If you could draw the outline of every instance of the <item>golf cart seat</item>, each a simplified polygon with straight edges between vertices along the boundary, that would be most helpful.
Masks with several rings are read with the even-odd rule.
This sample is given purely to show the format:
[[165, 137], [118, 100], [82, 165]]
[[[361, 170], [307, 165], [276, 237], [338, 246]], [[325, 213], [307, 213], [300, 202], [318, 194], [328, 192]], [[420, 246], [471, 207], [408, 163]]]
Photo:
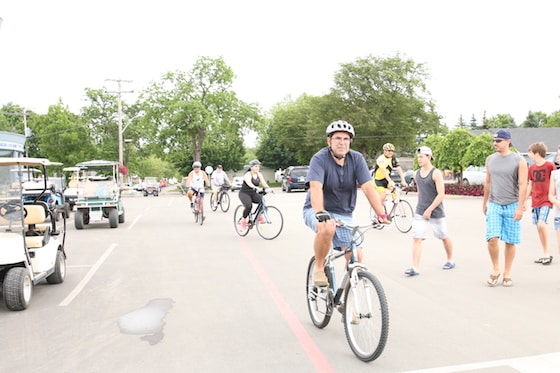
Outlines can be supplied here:
[[27, 227], [25, 235], [25, 239], [26, 243], [29, 248], [39, 248], [44, 246], [48, 241], [50, 233], [50, 225], [45, 225], [46, 215], [45, 207], [40, 204], [26, 204], [24, 207], [26, 214], [24, 221]]

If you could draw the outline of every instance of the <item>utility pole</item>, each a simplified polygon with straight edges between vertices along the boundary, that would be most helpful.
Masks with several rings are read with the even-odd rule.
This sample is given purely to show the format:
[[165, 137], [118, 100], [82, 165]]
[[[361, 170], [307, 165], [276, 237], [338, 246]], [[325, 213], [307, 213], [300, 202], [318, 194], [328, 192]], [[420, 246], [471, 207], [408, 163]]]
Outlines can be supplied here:
[[[118, 111], [118, 155], [118, 161], [120, 165], [123, 165], [123, 133], [124, 131], [122, 121], [122, 93], [132, 93], [135, 91], [122, 91], [122, 83], [132, 83], [132, 80], [114, 79], [107, 79], [104, 81], [110, 81], [117, 82], [118, 86], [118, 91], [108, 91], [108, 93], [117, 93]], [[122, 180], [122, 176], [120, 179]]]

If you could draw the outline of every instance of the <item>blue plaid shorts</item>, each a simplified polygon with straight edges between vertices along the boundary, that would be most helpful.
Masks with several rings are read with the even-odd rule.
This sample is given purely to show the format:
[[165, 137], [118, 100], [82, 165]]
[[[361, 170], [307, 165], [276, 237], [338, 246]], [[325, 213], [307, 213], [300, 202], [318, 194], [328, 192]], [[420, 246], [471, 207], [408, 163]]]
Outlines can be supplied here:
[[510, 244], [520, 244], [521, 240], [521, 220], [514, 220], [514, 213], [518, 206], [518, 201], [507, 205], [500, 205], [489, 201], [486, 216], [486, 239], [487, 241], [494, 237], [498, 237], [500, 240]]

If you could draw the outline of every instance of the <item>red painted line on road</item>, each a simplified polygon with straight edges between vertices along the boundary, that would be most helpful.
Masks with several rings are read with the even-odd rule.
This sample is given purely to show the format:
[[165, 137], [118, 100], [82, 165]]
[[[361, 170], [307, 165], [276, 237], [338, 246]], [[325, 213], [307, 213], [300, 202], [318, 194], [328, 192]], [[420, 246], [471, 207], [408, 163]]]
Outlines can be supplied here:
[[263, 284], [268, 291], [271, 297], [277, 306], [298, 341], [315, 367], [316, 371], [321, 372], [335, 372], [335, 371], [309, 335], [294, 313], [291, 308], [283, 298], [279, 291], [251, 251], [244, 239], [240, 238], [241, 245], [246, 256]]

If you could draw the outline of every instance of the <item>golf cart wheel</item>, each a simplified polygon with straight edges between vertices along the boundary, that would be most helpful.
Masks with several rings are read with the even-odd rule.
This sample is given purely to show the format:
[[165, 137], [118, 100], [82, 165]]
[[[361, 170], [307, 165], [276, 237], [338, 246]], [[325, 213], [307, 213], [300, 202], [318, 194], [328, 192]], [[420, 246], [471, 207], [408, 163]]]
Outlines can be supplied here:
[[108, 214], [110, 228], [117, 228], [118, 226], [118, 218], [119, 220], [118, 214], [118, 210], [115, 208], [111, 208]]
[[50, 284], [59, 284], [63, 282], [65, 278], [66, 272], [66, 265], [64, 253], [58, 249], [55, 263], [54, 272], [46, 278], [47, 282]]
[[76, 209], [74, 216], [74, 225], [76, 229], [83, 229], [84, 225], [84, 214], [82, 210], [80, 209]]
[[5, 303], [8, 309], [15, 311], [25, 310], [28, 307], [32, 294], [33, 285], [28, 270], [23, 267], [13, 267], [6, 273], [3, 284], [3, 294]]

